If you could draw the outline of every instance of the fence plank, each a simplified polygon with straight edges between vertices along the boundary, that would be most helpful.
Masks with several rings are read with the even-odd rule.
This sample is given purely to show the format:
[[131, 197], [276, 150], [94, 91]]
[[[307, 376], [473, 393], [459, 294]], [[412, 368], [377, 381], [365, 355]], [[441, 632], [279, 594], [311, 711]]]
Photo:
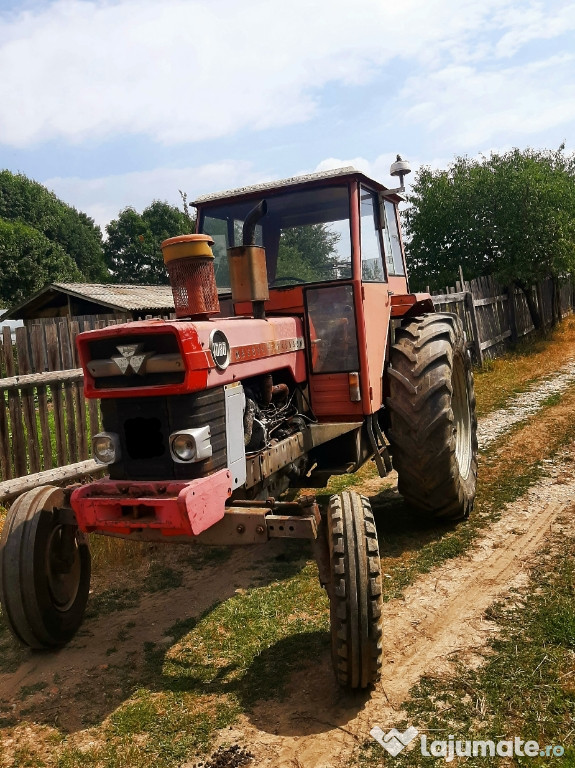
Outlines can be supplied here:
[[[56, 448], [57, 460], [59, 465], [64, 465], [68, 463], [66, 448], [66, 438], [64, 405], [62, 391], [60, 383], [50, 383], [50, 390], [52, 397], [56, 443]], [[61, 369], [61, 361], [60, 352], [58, 344], [58, 334], [56, 324], [45, 326], [46, 341], [47, 349], [47, 359], [49, 370], [54, 371]]]
[[[19, 392], [11, 391], [8, 394], [8, 404], [12, 436], [12, 452], [14, 459], [14, 471], [15, 475], [23, 475], [27, 473], [27, 462], [26, 458], [25, 433], [22, 417], [22, 410], [20, 404]], [[16, 366], [13, 354], [13, 349], [10, 328], [6, 327], [2, 329], [3, 333], [3, 340], [2, 355], [4, 363], [4, 368], [8, 376], [14, 376], [16, 371]]]
[[89, 460], [71, 465], [61, 467], [47, 471], [24, 477], [15, 478], [5, 482], [0, 483], [0, 501], [4, 501], [19, 495], [26, 491], [45, 484], [60, 483], [88, 475], [99, 474], [103, 472], [106, 468], [99, 464], [94, 460]]
[[[51, 469], [53, 465], [52, 452], [52, 439], [48, 413], [49, 406], [46, 386], [42, 384], [37, 386], [38, 407], [42, 448], [43, 466], [44, 470]], [[34, 325], [30, 329], [30, 339], [33, 365], [35, 373], [42, 375], [47, 368], [46, 340], [43, 327]]]
[[[68, 461], [73, 464], [78, 462], [78, 433], [76, 421], [76, 414], [73, 384], [69, 381], [64, 381], [63, 385], [66, 410], [67, 440], [67, 449]], [[70, 340], [69, 326], [67, 322], [61, 324], [59, 328], [59, 339], [62, 358], [63, 369], [70, 369], [74, 367], [74, 363]]]
[[[0, 469], [4, 480], [9, 479], [13, 477], [11, 456], [11, 450], [9, 434], [8, 414], [6, 406], [6, 397], [3, 391], [0, 391]], [[3, 356], [3, 344], [0, 338], [0, 369]]]
[[[20, 392], [20, 397], [26, 431], [27, 441], [27, 453], [29, 465], [29, 472], [36, 473], [40, 471], [40, 454], [39, 439], [36, 416], [36, 409], [34, 399], [34, 393], [28, 389]], [[19, 374], [29, 374], [32, 370], [31, 358], [28, 346], [28, 334], [24, 328], [18, 328], [15, 335], [19, 369]]]
[[[83, 394], [83, 388], [82, 383], [75, 383], [73, 387], [76, 418], [76, 423], [78, 427], [78, 450], [80, 459], [85, 461], [89, 456], [87, 416], [86, 411], [86, 400]], [[70, 323], [70, 336], [72, 343], [72, 349], [74, 368], [79, 365], [78, 353], [75, 342], [76, 337], [79, 332], [79, 322], [73, 319]]]

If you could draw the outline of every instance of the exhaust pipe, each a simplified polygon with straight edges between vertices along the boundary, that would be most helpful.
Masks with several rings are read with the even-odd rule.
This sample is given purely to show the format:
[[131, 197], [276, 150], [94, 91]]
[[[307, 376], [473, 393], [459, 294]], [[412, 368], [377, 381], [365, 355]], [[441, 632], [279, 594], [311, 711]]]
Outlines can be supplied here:
[[255, 234], [256, 226], [260, 219], [266, 215], [267, 211], [267, 201], [264, 199], [253, 208], [248, 214], [244, 222], [242, 233], [242, 242], [243, 246], [255, 246]]
[[227, 249], [233, 303], [244, 302], [248, 301], [252, 303], [254, 318], [265, 319], [264, 302], [269, 299], [265, 249], [255, 245], [255, 236], [257, 223], [267, 214], [267, 202], [263, 199], [248, 213], [244, 222], [242, 233], [243, 245]]

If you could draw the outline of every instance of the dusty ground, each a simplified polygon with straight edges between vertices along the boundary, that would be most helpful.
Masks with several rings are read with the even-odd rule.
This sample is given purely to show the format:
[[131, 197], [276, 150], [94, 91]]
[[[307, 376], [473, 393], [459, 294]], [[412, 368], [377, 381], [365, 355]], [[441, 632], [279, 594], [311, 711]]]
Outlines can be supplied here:
[[[497, 598], [510, 596], [535, 556], [546, 546], [547, 533], [560, 526], [575, 527], [573, 500], [575, 496], [575, 447], [565, 449], [548, 468], [551, 474], [530, 488], [529, 492], [507, 508], [501, 518], [476, 542], [470, 555], [449, 561], [417, 579], [400, 600], [389, 601], [385, 607], [385, 637], [386, 659], [381, 683], [370, 694], [343, 695], [336, 686], [327, 652], [292, 677], [287, 695], [282, 701], [270, 700], [257, 706], [220, 737], [222, 743], [238, 742], [254, 754], [254, 764], [268, 768], [333, 768], [353, 764], [355, 751], [376, 724], [386, 730], [402, 720], [401, 707], [409, 691], [423, 673], [446, 671], [455, 652], [473, 665], [495, 627], [482, 617], [487, 607]], [[70, 733], [80, 733], [93, 724], [100, 724], [142, 679], [142, 659], [137, 655], [145, 642], [168, 646], [175, 640], [164, 632], [183, 616], [197, 616], [214, 603], [254, 584], [255, 561], [281, 553], [281, 541], [265, 547], [235, 550], [225, 564], [216, 563], [186, 571], [180, 587], [144, 595], [138, 605], [89, 618], [77, 640], [57, 654], [24, 654], [16, 670], [0, 675], [0, 719], [32, 721]], [[540, 404], [572, 382], [574, 365], [562, 370], [561, 386], [544, 382], [533, 388], [525, 400], [517, 399], [504, 410], [482, 420], [481, 433], [486, 444], [518, 421], [533, 413], [533, 402]], [[380, 480], [369, 480], [361, 491], [373, 496], [381, 486]], [[1, 745], [5, 755], [11, 753], [9, 741]]]

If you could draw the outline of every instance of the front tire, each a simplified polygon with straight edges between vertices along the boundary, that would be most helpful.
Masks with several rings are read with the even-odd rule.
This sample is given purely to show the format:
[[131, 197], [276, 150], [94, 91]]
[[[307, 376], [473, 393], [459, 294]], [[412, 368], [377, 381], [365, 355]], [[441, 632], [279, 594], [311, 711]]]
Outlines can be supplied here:
[[330, 609], [333, 665], [339, 685], [350, 689], [365, 688], [379, 680], [382, 663], [382, 597], [381, 568], [376, 527], [368, 499], [354, 492], [346, 491], [331, 498], [328, 511], [328, 529], [331, 575]]
[[446, 313], [433, 313], [408, 320], [396, 331], [395, 342], [391, 349], [389, 375], [390, 442], [392, 446], [393, 464], [398, 474], [398, 489], [408, 503], [424, 517], [451, 520], [466, 518], [473, 507], [476, 491], [477, 467], [477, 449], [475, 399], [471, 362], [461, 322], [457, 315]]
[[43, 486], [22, 494], [12, 505], [5, 520], [0, 543], [0, 596], [4, 617], [14, 635], [23, 643], [34, 649], [58, 648], [70, 641], [82, 623], [90, 586], [91, 564], [89, 549], [84, 537], [75, 524], [70, 510], [64, 509], [64, 491], [52, 486]]

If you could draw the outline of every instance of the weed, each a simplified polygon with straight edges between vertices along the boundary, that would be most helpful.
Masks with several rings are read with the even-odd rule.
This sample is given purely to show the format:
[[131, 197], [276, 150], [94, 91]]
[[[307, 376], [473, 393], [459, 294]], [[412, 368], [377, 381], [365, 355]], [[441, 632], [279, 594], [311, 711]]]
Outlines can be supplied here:
[[150, 565], [149, 571], [142, 584], [144, 591], [149, 592], [156, 592], [163, 591], [180, 587], [183, 581], [183, 573], [168, 566], [155, 562]]
[[200, 570], [208, 566], [222, 566], [231, 556], [233, 550], [229, 547], [223, 547], [199, 545], [192, 548], [183, 556], [182, 561], [196, 570]]
[[135, 589], [124, 587], [114, 587], [90, 596], [86, 612], [86, 618], [92, 619], [101, 616], [105, 616], [117, 611], [124, 610], [137, 606], [140, 601], [140, 596]]
[[20, 688], [19, 694], [19, 698], [23, 700], [24, 699], [37, 693], [43, 690], [47, 687], [46, 683], [41, 681], [30, 685], [25, 685]]

